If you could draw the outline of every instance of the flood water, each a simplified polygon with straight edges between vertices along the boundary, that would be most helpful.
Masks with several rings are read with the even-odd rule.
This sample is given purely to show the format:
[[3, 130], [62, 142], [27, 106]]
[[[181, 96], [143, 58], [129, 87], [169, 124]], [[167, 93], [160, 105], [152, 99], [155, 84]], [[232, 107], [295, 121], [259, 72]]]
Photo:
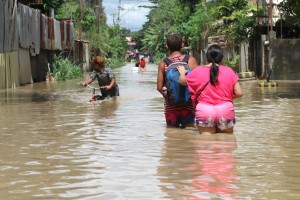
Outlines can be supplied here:
[[46, 82], [23, 86], [15, 89], [0, 90], [0, 199], [6, 200], [59, 199], [108, 200], [195, 200], [219, 199], [230, 200], [270, 199], [275, 200], [300, 199], [300, 81], [278, 81], [279, 87], [263, 88], [258, 86], [259, 80], [241, 81], [244, 94], [242, 98], [235, 100], [237, 120], [234, 135], [219, 134], [210, 136], [199, 135], [196, 128], [181, 129], [165, 127], [163, 109], [163, 99], [156, 90], [156, 65], [147, 64], [147, 72], [141, 73], [132, 70], [133, 63], [115, 70], [120, 90], [120, 97], [92, 104], [88, 101], [92, 93], [91, 89], [78, 86], [81, 80]]

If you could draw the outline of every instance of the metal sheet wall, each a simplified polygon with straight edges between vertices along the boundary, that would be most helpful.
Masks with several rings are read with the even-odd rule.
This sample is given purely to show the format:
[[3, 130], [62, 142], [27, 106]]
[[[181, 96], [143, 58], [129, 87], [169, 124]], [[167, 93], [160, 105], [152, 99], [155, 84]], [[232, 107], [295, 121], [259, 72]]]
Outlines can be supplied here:
[[74, 42], [74, 32], [73, 23], [68, 21], [59, 21], [53, 18], [48, 17], [44, 15], [41, 15], [41, 21], [40, 19], [41, 25], [40, 24], [41, 30], [41, 48], [49, 50], [61, 50], [72, 49]]
[[40, 11], [38, 10], [33, 9], [27, 6], [20, 4], [18, 4], [18, 19], [19, 31], [20, 47], [27, 49], [30, 49], [30, 52], [34, 55], [39, 54], [40, 50]]
[[18, 36], [17, 15], [17, 4], [16, 0], [3, 0], [1, 1], [0, 2], [0, 11], [1, 9], [0, 16], [0, 28], [1, 26], [0, 33], [0, 53], [11, 52], [18, 50]]
[[29, 84], [33, 83], [32, 78], [31, 67], [30, 58], [30, 54], [28, 50], [29, 49], [26, 49], [20, 48], [18, 52], [18, 57], [20, 65], [19, 68], [19, 84], [22, 85]]
[[[0, 0], [0, 28], [1, 26], [0, 32], [0, 88], [9, 88], [18, 86], [21, 84], [32, 83], [32, 73], [31, 69], [30, 56], [38, 56], [42, 49], [47, 50], [70, 50], [73, 48], [74, 40], [74, 29], [72, 21], [59, 21], [41, 14], [39, 10], [33, 9], [25, 5], [19, 3], [15, 0]], [[38, 65], [39, 68], [47, 68], [47, 65]], [[43, 71], [42, 69], [38, 71]]]
[[49, 49], [48, 40], [48, 17], [44, 15], [41, 15], [40, 26], [40, 31], [41, 47], [43, 49]]
[[19, 86], [19, 72], [18, 65], [19, 67], [18, 53], [16, 50], [15, 52], [5, 53], [0, 53], [0, 88], [13, 88]]

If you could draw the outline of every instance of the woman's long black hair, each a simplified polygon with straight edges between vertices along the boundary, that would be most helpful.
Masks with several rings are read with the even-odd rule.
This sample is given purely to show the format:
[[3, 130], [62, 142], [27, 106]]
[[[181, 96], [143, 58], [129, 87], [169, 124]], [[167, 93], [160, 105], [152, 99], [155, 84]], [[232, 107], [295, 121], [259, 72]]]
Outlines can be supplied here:
[[206, 57], [208, 62], [211, 63], [212, 63], [212, 65], [210, 69], [210, 83], [215, 86], [218, 82], [218, 77], [219, 69], [217, 65], [215, 65], [221, 63], [221, 62], [223, 58], [223, 53], [221, 47], [218, 45], [214, 44], [210, 46], [209, 46], [208, 50], [207, 48]]

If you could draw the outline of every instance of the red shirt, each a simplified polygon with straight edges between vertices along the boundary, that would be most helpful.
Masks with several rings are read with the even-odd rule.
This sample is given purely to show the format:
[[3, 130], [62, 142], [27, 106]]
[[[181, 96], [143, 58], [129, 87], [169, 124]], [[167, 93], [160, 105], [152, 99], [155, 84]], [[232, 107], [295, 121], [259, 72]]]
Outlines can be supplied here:
[[145, 60], [140, 60], [140, 65], [143, 69], [144, 68], [146, 63]]

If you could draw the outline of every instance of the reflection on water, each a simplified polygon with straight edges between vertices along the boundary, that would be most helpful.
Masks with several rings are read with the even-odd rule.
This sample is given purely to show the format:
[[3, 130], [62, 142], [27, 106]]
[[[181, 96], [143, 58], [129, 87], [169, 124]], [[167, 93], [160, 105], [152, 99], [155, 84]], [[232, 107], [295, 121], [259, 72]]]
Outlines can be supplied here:
[[198, 144], [199, 149], [197, 151], [198, 160], [198, 164], [201, 168], [202, 173], [194, 181], [194, 187], [203, 193], [213, 194], [212, 198], [217, 197], [234, 199], [236, 191], [235, 178], [236, 180], [234, 169], [235, 171], [235, 157], [233, 156], [233, 152], [236, 147], [235, 141], [205, 141]]
[[161, 162], [158, 168], [158, 174], [161, 178], [161, 189], [168, 194], [168, 199], [187, 199], [191, 200], [206, 199], [214, 199], [218, 198], [227, 199], [235, 199], [235, 195], [237, 191], [235, 169], [236, 171], [236, 162], [233, 153], [237, 147], [236, 140], [234, 135], [224, 135], [222, 134], [210, 136], [199, 135], [191, 131], [179, 135], [177, 130], [168, 129], [166, 133], [164, 152], [162, 156]]
[[199, 135], [196, 128], [181, 129], [165, 128], [162, 98], [156, 90], [156, 80], [157, 66], [148, 64], [146, 73], [132, 71], [133, 63], [116, 70], [117, 80], [120, 87], [120, 97], [94, 103], [89, 102], [92, 90], [78, 86], [81, 80], [46, 82], [0, 91], [0, 193], [1, 199], [9, 200], [14, 199], [84, 199], [107, 200], [143, 200], [164, 199], [168, 200], [233, 199], [300, 199], [300, 159], [299, 155], [300, 147], [300, 115], [300, 81], [280, 81], [278, 88], [260, 88], [257, 81], [241, 82], [245, 95], [235, 101], [237, 120], [234, 135], [223, 135], [205, 136]]

